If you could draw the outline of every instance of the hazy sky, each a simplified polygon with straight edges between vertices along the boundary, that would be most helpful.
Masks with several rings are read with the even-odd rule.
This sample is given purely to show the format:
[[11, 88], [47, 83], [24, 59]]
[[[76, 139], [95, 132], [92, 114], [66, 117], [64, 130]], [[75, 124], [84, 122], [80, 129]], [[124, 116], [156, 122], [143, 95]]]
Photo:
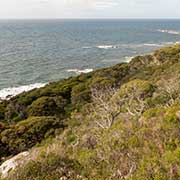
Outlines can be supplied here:
[[180, 18], [180, 0], [0, 0], [0, 18]]

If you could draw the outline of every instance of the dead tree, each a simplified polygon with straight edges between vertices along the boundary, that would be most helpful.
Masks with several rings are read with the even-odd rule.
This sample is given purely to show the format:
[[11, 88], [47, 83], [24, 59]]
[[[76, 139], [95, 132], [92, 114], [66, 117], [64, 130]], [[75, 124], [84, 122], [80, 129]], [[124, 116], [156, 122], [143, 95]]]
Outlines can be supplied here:
[[146, 104], [144, 97], [139, 93], [137, 91], [134, 87], [131, 92], [125, 99], [126, 109], [128, 113], [132, 116], [136, 117], [140, 117], [144, 111], [147, 106], [147, 102]]
[[180, 90], [180, 85], [179, 81], [180, 77], [174, 76], [173, 78], [169, 79], [162, 79], [159, 84], [160, 88], [159, 86], [159, 91], [161, 91], [163, 93], [167, 96], [169, 100], [166, 104], [166, 107], [169, 107], [173, 105], [177, 97], [176, 96]]
[[105, 90], [101, 90], [94, 88], [91, 90], [92, 94], [93, 103], [92, 104], [92, 109], [94, 113], [94, 118], [96, 119], [95, 121], [98, 126], [104, 129], [106, 129], [110, 128], [113, 124], [118, 115], [121, 113], [121, 103], [119, 102], [118, 104], [114, 101], [111, 100], [112, 96], [118, 91], [114, 88], [110, 88], [111, 87], [107, 88], [103, 89]]

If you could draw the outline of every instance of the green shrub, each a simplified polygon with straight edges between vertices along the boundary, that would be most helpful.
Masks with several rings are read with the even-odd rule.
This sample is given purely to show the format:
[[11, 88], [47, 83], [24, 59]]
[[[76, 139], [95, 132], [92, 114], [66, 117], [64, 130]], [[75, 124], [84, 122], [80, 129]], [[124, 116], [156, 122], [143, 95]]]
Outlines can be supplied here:
[[133, 58], [129, 64], [130, 70], [130, 72], [136, 72], [138, 70], [151, 65], [152, 64], [154, 64], [154, 59], [152, 55], [146, 55], [144, 56], [138, 56]]
[[76, 106], [85, 104], [86, 103], [90, 102], [90, 88], [88, 87], [87, 86], [85, 83], [79, 83], [79, 84], [73, 87], [71, 94], [71, 100], [72, 104], [76, 105]]
[[116, 81], [116, 79], [114, 78], [100, 77], [96, 77], [98, 78], [94, 78], [91, 83], [91, 87], [94, 88], [103, 89], [101, 88], [107, 87], [111, 87], [115, 85]]
[[132, 148], [139, 147], [141, 144], [139, 138], [136, 136], [131, 137], [128, 141], [128, 147]]
[[154, 107], [156, 108], [151, 108], [146, 111], [143, 113], [143, 117], [146, 117], [144, 118], [149, 119], [153, 117], [163, 116], [164, 112], [165, 114], [165, 109], [162, 107]]
[[11, 177], [9, 177], [9, 180], [20, 180], [24, 179], [29, 180], [34, 180], [32, 179], [41, 180], [45, 179], [48, 180], [58, 180], [62, 177], [66, 177], [70, 179], [77, 180], [83, 170], [83, 169], [79, 163], [77, 161], [62, 157], [60, 155], [54, 154], [50, 153], [52, 154], [48, 154], [45, 159], [42, 159], [38, 161], [30, 161], [26, 166], [18, 168], [18, 171], [12, 173]]
[[169, 128], [174, 127], [176, 127], [179, 123], [179, 118], [180, 118], [177, 113], [179, 112], [180, 108], [180, 104], [177, 100], [176, 102], [173, 106], [168, 108], [165, 115], [164, 120], [165, 120], [164, 123], [165, 127]]
[[39, 143], [44, 139], [54, 135], [56, 129], [63, 129], [64, 125], [57, 119], [53, 117], [49, 117], [48, 116], [44, 117], [31, 117], [26, 120], [20, 122], [15, 125], [12, 125], [8, 128], [2, 131], [0, 135], [0, 141], [7, 147], [9, 154], [15, 154], [28, 149], [35, 145]]
[[148, 99], [147, 103], [150, 105], [148, 106], [155, 107], [158, 105], [164, 105], [168, 103], [170, 99], [169, 96], [168, 96], [164, 94], [159, 94], [158, 96]]
[[135, 93], [137, 97], [144, 98], [151, 97], [155, 90], [155, 88], [150, 82], [142, 80], [136, 79], [137, 80], [133, 80], [127, 83], [122, 85], [118, 93], [116, 94], [119, 95], [121, 97], [125, 96], [129, 96], [133, 94], [134, 93]]
[[6, 107], [5, 103], [1, 102], [0, 103], [0, 120], [4, 120], [5, 118], [5, 111]]
[[161, 63], [165, 62], [172, 63], [177, 62], [180, 58], [180, 54], [179, 56], [180, 50], [180, 45], [178, 44], [175, 45], [171, 47], [168, 47], [160, 49], [156, 51], [155, 51], [154, 55]]
[[59, 96], [60, 97], [43, 97], [39, 98], [31, 104], [28, 108], [28, 112], [29, 116], [51, 116], [59, 114], [63, 114], [65, 111], [65, 107], [67, 104], [66, 100]]
[[20, 121], [27, 118], [27, 113], [25, 107], [23, 105], [16, 103], [10, 101], [10, 102], [7, 106], [5, 110], [5, 117], [4, 117], [7, 121], [12, 123]]

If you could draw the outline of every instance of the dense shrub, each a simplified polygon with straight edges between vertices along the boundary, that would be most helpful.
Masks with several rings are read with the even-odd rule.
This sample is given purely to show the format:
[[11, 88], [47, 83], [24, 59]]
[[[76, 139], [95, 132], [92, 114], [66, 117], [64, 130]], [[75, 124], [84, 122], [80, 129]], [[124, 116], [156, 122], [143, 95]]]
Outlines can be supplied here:
[[45, 116], [47, 117], [32, 117], [20, 122], [15, 125], [12, 125], [1, 131], [0, 136], [0, 141], [3, 143], [7, 150], [9, 154], [15, 154], [22, 151], [26, 150], [39, 143], [44, 139], [55, 135], [56, 129], [61, 129], [65, 128], [61, 121], [53, 117]]
[[82, 171], [83, 168], [81, 166], [77, 161], [62, 157], [60, 155], [54, 154], [48, 154], [45, 159], [42, 159], [38, 161], [31, 161], [24, 167], [20, 167], [17, 172], [11, 175], [10, 180], [23, 180], [21, 179], [32, 180], [34, 179], [39, 180], [43, 179], [50, 180], [58, 180], [63, 177], [66, 178], [74, 180], [80, 180], [82, 179], [80, 175]]
[[85, 83], [79, 83], [79, 84], [73, 87], [71, 94], [71, 100], [72, 104], [77, 105], [77, 104], [80, 105], [90, 102], [90, 88], [88, 87], [87, 86]]
[[39, 98], [31, 104], [28, 108], [28, 112], [29, 116], [51, 116], [63, 113], [65, 112], [65, 107], [67, 104], [66, 100], [64, 99], [60, 96], [52, 97], [48, 97], [44, 96], [40, 98]]
[[131, 61], [129, 65], [129, 67], [131, 74], [133, 71], [133, 73], [140, 69], [145, 68], [143, 67], [147, 67], [153, 65], [154, 65], [155, 62], [153, 56], [151, 55], [147, 55], [143, 56], [140, 56], [134, 57]]
[[12, 102], [10, 102], [7, 106], [5, 110], [5, 120], [9, 122], [10, 123], [12, 123], [17, 122], [26, 118], [27, 118], [27, 114], [26, 110], [24, 106], [20, 104]]
[[1, 102], [0, 103], [0, 120], [6, 119], [5, 118], [5, 111], [6, 107], [5, 103]]
[[131, 81], [121, 86], [123, 87], [120, 88], [119, 95], [122, 96], [128, 96], [132, 94], [132, 93], [136, 93], [136, 95], [141, 97], [142, 98], [151, 97], [153, 93], [155, 90], [155, 86], [153, 86], [153, 84], [147, 81], [142, 80], [138, 79]]
[[177, 44], [171, 47], [168, 47], [160, 49], [156, 51], [155, 51], [154, 55], [161, 63], [166, 62], [172, 63], [177, 62], [180, 58], [180, 44]]

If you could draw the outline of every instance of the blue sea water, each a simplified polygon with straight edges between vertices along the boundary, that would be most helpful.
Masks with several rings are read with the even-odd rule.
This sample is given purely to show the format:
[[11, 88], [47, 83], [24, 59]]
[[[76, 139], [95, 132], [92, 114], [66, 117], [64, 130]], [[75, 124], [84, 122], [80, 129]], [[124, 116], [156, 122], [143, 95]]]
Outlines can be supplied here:
[[[133, 56], [150, 52], [165, 45], [170, 45], [180, 40], [180, 35], [170, 32], [171, 30], [180, 32], [180, 20], [0, 20], [0, 89], [11, 87], [17, 87], [37, 83], [44, 83], [57, 80], [75, 75], [79, 70], [83, 71], [105, 67], [129, 60]], [[161, 30], [168, 30], [164, 32]]]

